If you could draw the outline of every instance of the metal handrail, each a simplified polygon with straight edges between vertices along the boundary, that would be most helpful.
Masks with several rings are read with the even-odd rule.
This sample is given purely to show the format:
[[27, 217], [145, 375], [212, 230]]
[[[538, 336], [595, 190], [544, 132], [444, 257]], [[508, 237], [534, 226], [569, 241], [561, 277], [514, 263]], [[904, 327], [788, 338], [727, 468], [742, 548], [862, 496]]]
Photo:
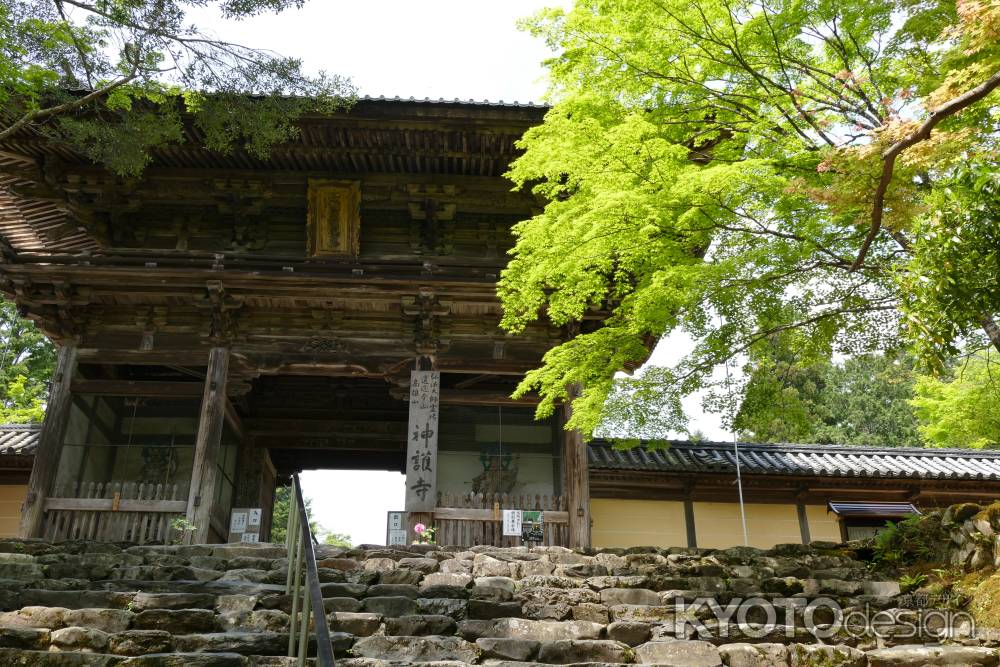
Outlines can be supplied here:
[[[288, 557], [288, 570], [286, 580], [286, 594], [292, 594], [288, 656], [298, 658], [297, 663], [300, 667], [304, 665], [308, 651], [309, 624], [310, 614], [313, 619], [313, 628], [316, 639], [316, 667], [334, 667], [335, 662], [322, 592], [320, 586], [314, 548], [315, 538], [312, 533], [302, 494], [298, 474], [293, 474], [286, 538]], [[300, 597], [304, 564], [305, 595]]]

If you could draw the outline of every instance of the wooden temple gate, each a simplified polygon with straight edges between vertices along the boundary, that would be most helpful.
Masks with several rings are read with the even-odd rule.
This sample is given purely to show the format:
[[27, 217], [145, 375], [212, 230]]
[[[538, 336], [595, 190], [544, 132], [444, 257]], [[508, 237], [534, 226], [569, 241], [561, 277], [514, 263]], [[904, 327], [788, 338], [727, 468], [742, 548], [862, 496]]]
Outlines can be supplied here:
[[[532, 106], [361, 99], [350, 111], [301, 118], [297, 135], [264, 159], [237, 148], [223, 156], [202, 144], [193, 122], [180, 144], [157, 146], [141, 178], [123, 179], [52, 139], [19, 132], [0, 143], [0, 289], [61, 348], [20, 525], [23, 537], [169, 540], [165, 526], [181, 515], [193, 526], [186, 538], [196, 542], [226, 540], [231, 507], [260, 507], [268, 514], [276, 483], [301, 469], [363, 469], [407, 472], [410, 519], [438, 525], [442, 539], [467, 543], [503, 543], [492, 508], [542, 509], [549, 544], [589, 545], [587, 452], [577, 433], [563, 431], [565, 409], [555, 419], [535, 423], [530, 416], [539, 398], [509, 399], [518, 382], [554, 345], [599, 325], [606, 312], [596, 310], [583, 322], [561, 327], [541, 320], [514, 337], [501, 330], [496, 284], [513, 242], [512, 225], [533, 215], [540, 203], [530, 192], [514, 192], [503, 176], [517, 153], [516, 142], [547, 110]], [[533, 459], [534, 472], [496, 484], [478, 484], [477, 460], [511, 453]], [[433, 389], [434, 410], [413, 407], [413, 372], [438, 374]], [[458, 491], [508, 491], [508, 498], [462, 497]], [[150, 451], [170, 448], [170, 470]], [[429, 434], [441, 430], [441, 452]], [[493, 423], [500, 408], [512, 413]]]

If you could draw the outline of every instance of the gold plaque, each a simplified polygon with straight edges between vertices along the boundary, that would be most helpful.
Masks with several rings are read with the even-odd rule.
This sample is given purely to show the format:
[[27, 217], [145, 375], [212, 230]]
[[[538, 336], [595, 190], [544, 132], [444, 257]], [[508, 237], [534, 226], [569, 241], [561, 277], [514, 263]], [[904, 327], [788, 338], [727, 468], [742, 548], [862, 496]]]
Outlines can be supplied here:
[[359, 252], [360, 222], [360, 183], [356, 181], [309, 179], [308, 191], [307, 251], [310, 256], [357, 256]]

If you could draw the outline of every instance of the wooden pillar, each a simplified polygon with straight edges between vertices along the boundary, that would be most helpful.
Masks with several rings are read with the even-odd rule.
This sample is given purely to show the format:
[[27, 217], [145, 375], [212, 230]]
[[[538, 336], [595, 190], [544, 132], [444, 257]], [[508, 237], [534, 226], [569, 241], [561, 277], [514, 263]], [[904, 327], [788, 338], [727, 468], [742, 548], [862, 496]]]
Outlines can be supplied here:
[[796, 502], [796, 511], [802, 544], [809, 544], [811, 539], [808, 521], [808, 516], [805, 502], [808, 497], [808, 489], [804, 486], [800, 486], [797, 491], [795, 496]]
[[693, 501], [688, 493], [684, 500], [684, 509], [687, 545], [690, 548], [697, 548], [696, 528]]
[[804, 504], [800, 501], [796, 505], [797, 516], [800, 530], [801, 539], [803, 544], [809, 544], [811, 539], [806, 508]]
[[77, 349], [75, 341], [63, 345], [59, 350], [57, 363], [53, 377], [44, 419], [35, 455], [26, 498], [22, 512], [19, 534], [22, 538], [41, 537], [43, 525], [45, 499], [50, 492], [56, 475], [62, 449], [64, 435], [71, 411], [71, 382], [77, 366]]
[[204, 388], [194, 455], [192, 475], [186, 517], [195, 527], [188, 535], [189, 543], [208, 543], [210, 534], [212, 510], [219, 474], [217, 463], [225, 416], [227, 374], [230, 356], [228, 348], [216, 347], [210, 351]]
[[[569, 547], [574, 548], [588, 548], [591, 542], [589, 475], [589, 465], [587, 446], [578, 430], [567, 430], [563, 428], [564, 492], [569, 518]], [[569, 396], [562, 409], [564, 428], [572, 414], [571, 400], [579, 395], [579, 387], [574, 387], [569, 391]]]

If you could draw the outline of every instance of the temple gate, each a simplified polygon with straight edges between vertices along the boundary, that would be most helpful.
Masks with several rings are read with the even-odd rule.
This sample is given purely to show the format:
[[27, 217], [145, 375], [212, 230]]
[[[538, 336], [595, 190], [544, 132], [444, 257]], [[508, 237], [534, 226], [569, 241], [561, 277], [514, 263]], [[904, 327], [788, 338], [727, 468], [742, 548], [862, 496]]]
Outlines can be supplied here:
[[0, 146], [1, 290], [61, 348], [22, 519], [21, 535], [161, 542], [180, 531], [192, 542], [224, 541], [231, 507], [264, 507], [265, 538], [275, 486], [293, 472], [311, 468], [385, 469], [407, 473], [409, 522], [438, 523], [462, 543], [500, 542], [497, 511], [512, 507], [549, 510], [550, 543], [589, 545], [587, 458], [579, 435], [561, 429], [565, 416], [535, 422], [533, 399], [510, 400], [518, 380], [571, 331], [542, 323], [515, 337], [499, 330], [500, 308], [494, 289], [512, 243], [511, 228], [543, 205], [528, 194], [513, 192], [502, 175], [517, 152], [513, 142], [542, 119], [544, 107], [365, 99], [347, 112], [301, 119], [299, 138], [276, 148], [266, 161], [239, 150], [223, 156], [203, 147], [197, 127], [189, 126], [184, 144], [157, 148], [142, 178], [121, 178], [44, 137], [21, 133]]

